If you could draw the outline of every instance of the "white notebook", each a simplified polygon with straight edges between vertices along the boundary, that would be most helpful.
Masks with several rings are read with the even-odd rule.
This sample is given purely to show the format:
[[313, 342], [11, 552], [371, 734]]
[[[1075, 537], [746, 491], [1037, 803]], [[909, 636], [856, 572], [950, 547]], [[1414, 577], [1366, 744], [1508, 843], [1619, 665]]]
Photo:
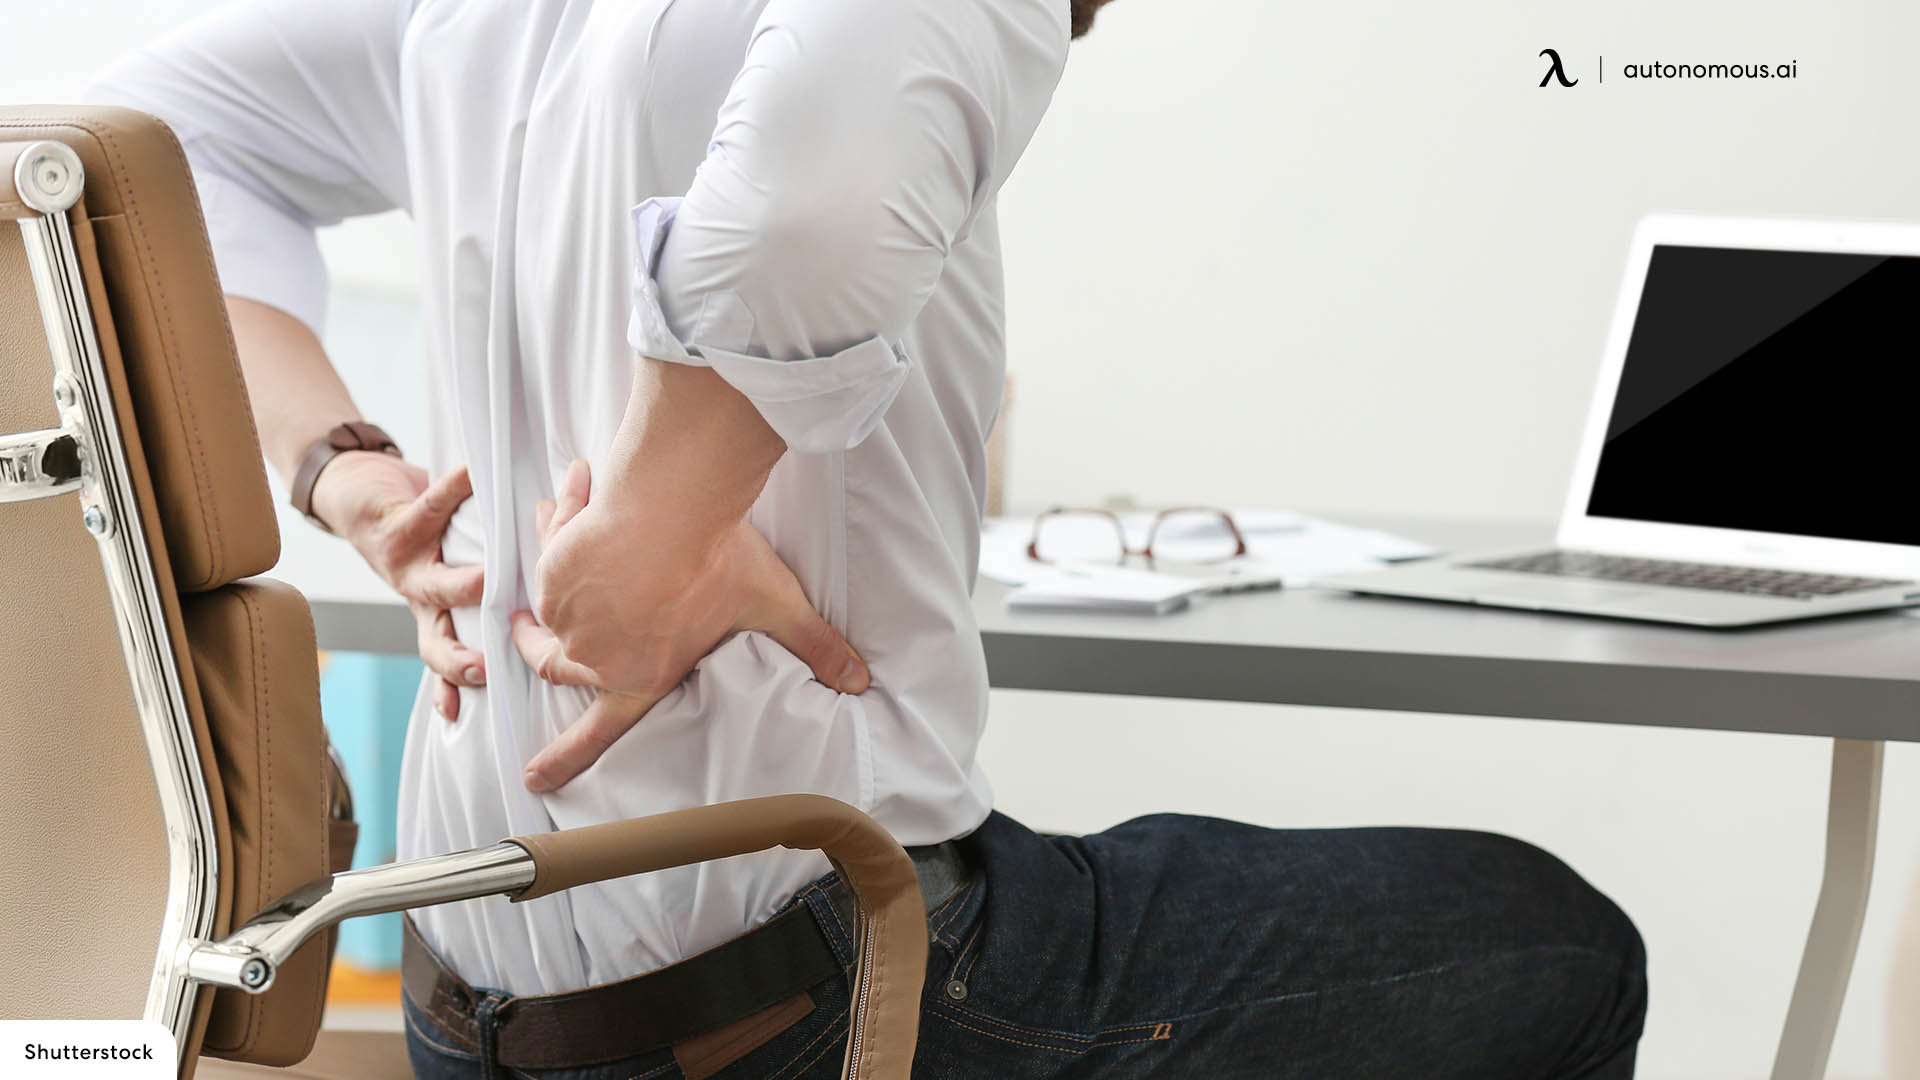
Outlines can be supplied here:
[[1028, 573], [1026, 583], [1009, 594], [1006, 604], [1011, 611], [1044, 609], [1161, 614], [1187, 607], [1190, 597], [1208, 588], [1205, 582], [1172, 578], [1166, 575], [1123, 567], [1048, 567]]

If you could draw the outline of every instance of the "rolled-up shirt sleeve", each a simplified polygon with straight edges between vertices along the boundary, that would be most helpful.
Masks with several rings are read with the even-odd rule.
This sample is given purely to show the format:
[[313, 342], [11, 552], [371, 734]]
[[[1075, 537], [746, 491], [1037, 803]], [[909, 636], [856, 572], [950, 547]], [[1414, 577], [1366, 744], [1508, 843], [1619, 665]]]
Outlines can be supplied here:
[[773, 0], [765, 7], [692, 186], [684, 195], [647, 197], [633, 208], [634, 272], [629, 342], [643, 356], [710, 367], [750, 400], [792, 451], [829, 452], [854, 447], [876, 427], [916, 361], [899, 346], [900, 336], [934, 291], [949, 252], [992, 199], [1032, 135], [1061, 73], [1068, 34], [1065, 5], [1036, 0]]
[[175, 131], [193, 171], [223, 291], [277, 307], [322, 333], [329, 279], [315, 235], [317, 228], [351, 217], [405, 206], [407, 187], [399, 108], [399, 46], [411, 5], [410, 0], [250, 0], [218, 9], [113, 65], [94, 80], [85, 97], [93, 103], [124, 105], [157, 115]]

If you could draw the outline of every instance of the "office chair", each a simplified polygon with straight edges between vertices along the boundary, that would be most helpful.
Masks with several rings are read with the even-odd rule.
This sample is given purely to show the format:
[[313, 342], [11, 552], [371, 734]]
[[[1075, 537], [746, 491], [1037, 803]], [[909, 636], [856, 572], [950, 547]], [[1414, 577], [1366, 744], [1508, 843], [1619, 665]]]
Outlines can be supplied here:
[[279, 533], [191, 174], [175, 137], [159, 120], [124, 108], [0, 108], [0, 220], [0, 295], [0, 797], [0, 1017], [56, 1019], [148, 1017], [174, 1032], [182, 1080], [208, 1055], [202, 1078], [283, 1075], [260, 1067], [305, 1064], [295, 1076], [363, 1079], [409, 1075], [398, 1033], [319, 1033], [334, 925], [344, 918], [493, 895], [526, 900], [596, 881], [781, 846], [823, 850], [856, 893], [861, 927], [844, 1076], [854, 1080], [905, 1080], [914, 1048], [928, 939], [919, 887], [909, 857], [881, 827], [849, 805], [811, 794], [747, 800], [535, 836], [418, 860], [341, 873], [352, 844], [350, 796], [325, 742], [310, 610], [292, 587], [256, 578], [279, 559]]

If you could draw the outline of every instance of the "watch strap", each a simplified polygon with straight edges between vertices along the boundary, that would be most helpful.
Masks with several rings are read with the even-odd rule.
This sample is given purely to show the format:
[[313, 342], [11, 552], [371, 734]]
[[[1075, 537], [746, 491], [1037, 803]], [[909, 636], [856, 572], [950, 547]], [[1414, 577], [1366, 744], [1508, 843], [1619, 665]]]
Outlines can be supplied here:
[[303, 454], [290, 485], [290, 502], [305, 517], [321, 528], [331, 532], [330, 528], [314, 514], [312, 507], [313, 491], [323, 470], [340, 454], [353, 451], [382, 452], [399, 455], [399, 448], [389, 435], [376, 425], [362, 421], [349, 421], [336, 426], [310, 445]]

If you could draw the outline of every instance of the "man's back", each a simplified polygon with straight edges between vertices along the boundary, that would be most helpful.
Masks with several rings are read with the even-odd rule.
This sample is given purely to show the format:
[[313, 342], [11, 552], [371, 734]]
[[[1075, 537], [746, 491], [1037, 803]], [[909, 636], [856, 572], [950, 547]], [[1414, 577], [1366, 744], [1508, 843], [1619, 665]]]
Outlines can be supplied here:
[[[1037, 122], [1065, 56], [1065, 13], [1037, 0], [992, 5], [954, 0], [856, 0], [838, 5], [758, 0], [621, 4], [359, 0], [345, 5], [240, 7], [109, 74], [104, 88], [173, 122], [197, 168], [227, 289], [319, 321], [312, 273], [246, 274], [253, 263], [285, 258], [274, 231], [395, 205], [410, 209], [421, 237], [423, 336], [434, 433], [428, 468], [471, 467], [475, 495], [456, 513], [443, 545], [447, 563], [485, 565], [484, 602], [452, 613], [458, 639], [486, 656], [486, 687], [464, 689], [456, 722], [439, 721], [424, 686], [408, 740], [399, 855], [411, 857], [535, 832], [762, 794], [824, 792], [869, 811], [910, 846], [966, 834], [988, 814], [991, 793], [973, 758], [987, 702], [984, 660], [969, 608], [984, 471], [982, 444], [999, 399], [1004, 360], [994, 195]], [[834, 693], [767, 635], [742, 633], [725, 642], [579, 779], [543, 796], [525, 789], [521, 769], [590, 705], [590, 691], [542, 682], [515, 653], [508, 619], [533, 603], [536, 502], [552, 496], [571, 458], [605, 462], [626, 409], [636, 346], [688, 347], [737, 385], [766, 377], [770, 416], [790, 445], [750, 515], [823, 615], [869, 662], [874, 685], [859, 697]], [[531, 904], [481, 903], [430, 909], [416, 916], [425, 939], [470, 982], [525, 994], [567, 990], [655, 969], [740, 933], [829, 868], [817, 855], [781, 852], [600, 885]], [[883, 242], [876, 257], [781, 243], [764, 229], [765, 170], [780, 172], [782, 191], [843, 218], [849, 244], [901, 225], [943, 256], [932, 269]], [[899, 165], [908, 181], [877, 205], [858, 198], [861, 179]], [[974, 171], [955, 184], [949, 155], [918, 152], [957, 139], [974, 143]], [[793, 111], [828, 111], [844, 139], [783, 123]], [[799, 55], [834, 80], [786, 77]]]

